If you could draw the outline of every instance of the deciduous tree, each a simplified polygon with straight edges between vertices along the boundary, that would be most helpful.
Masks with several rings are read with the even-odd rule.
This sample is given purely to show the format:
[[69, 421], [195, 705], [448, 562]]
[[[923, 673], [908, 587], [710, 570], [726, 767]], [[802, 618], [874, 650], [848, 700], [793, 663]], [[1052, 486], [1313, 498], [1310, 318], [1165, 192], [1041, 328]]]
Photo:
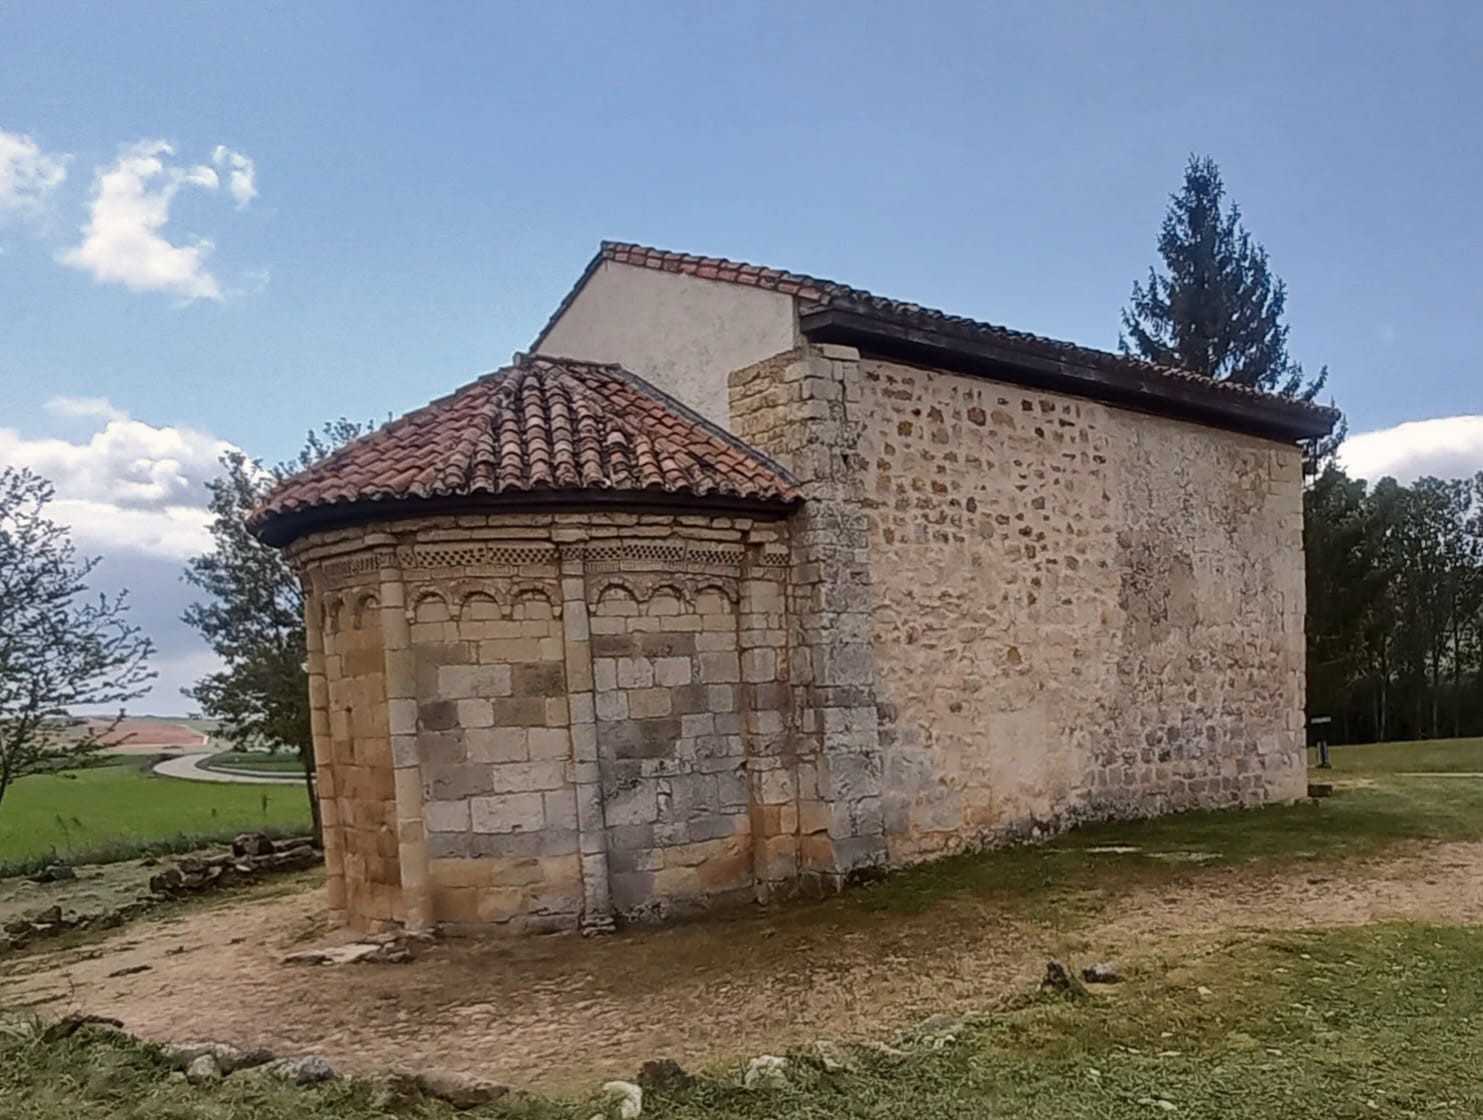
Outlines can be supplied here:
[[144, 694], [154, 675], [147, 666], [153, 645], [128, 619], [126, 592], [113, 597], [88, 592], [88, 579], [99, 560], [78, 557], [67, 529], [45, 516], [55, 492], [48, 482], [28, 470], [0, 469], [0, 801], [18, 778], [86, 760], [100, 748], [100, 739], [120, 717], [91, 724], [72, 714], [76, 708], [121, 705]]
[[260, 542], [247, 528], [247, 518], [274, 482], [310, 465], [357, 436], [369, 426], [342, 419], [309, 433], [305, 447], [296, 458], [268, 470], [235, 450], [222, 458], [223, 475], [210, 483], [213, 551], [189, 561], [185, 579], [206, 593], [208, 600], [192, 604], [182, 617], [202, 635], [224, 664], [224, 669], [207, 676], [186, 691], [208, 715], [221, 721], [221, 735], [236, 745], [249, 748], [287, 748], [297, 751], [304, 765], [316, 835], [320, 832], [318, 803], [313, 784], [314, 761], [311, 736], [302, 591], [298, 580], [277, 549]]

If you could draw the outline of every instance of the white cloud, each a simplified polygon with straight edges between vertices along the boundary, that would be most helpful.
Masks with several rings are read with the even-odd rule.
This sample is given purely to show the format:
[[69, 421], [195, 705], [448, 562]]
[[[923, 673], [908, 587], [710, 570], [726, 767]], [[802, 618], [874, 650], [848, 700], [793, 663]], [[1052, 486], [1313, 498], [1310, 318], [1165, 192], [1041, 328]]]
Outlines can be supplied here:
[[210, 240], [199, 238], [190, 244], [174, 245], [160, 232], [169, 220], [171, 203], [181, 187], [189, 185], [215, 191], [220, 183], [216, 172], [208, 166], [182, 167], [168, 163], [164, 157], [173, 155], [173, 147], [163, 140], [142, 141], [125, 148], [115, 163], [98, 171], [81, 244], [58, 254], [58, 261], [89, 273], [99, 282], [120, 283], [136, 291], [165, 291], [187, 299], [222, 299], [221, 287], [205, 263], [214, 247]]
[[1405, 484], [1425, 474], [1445, 478], [1470, 477], [1483, 469], [1483, 415], [1461, 415], [1403, 423], [1391, 428], [1361, 433], [1348, 438], [1338, 451], [1338, 459], [1348, 474], [1374, 482], [1389, 475]]
[[45, 403], [45, 407], [55, 414], [67, 417], [88, 419], [99, 418], [110, 420], [127, 418], [127, 414], [114, 406], [104, 398], [96, 397], [64, 397], [49, 398]]
[[226, 173], [228, 178], [228, 190], [240, 210], [245, 207], [258, 195], [255, 185], [255, 165], [253, 160], [245, 155], [219, 144], [214, 151], [212, 159], [217, 169]]
[[126, 552], [180, 562], [209, 546], [206, 481], [217, 474], [219, 457], [232, 446], [205, 433], [182, 427], [156, 426], [132, 419], [102, 398], [57, 398], [47, 404], [52, 411], [73, 417], [90, 417], [103, 423], [85, 442], [27, 438], [14, 429], [0, 428], [0, 462], [29, 468], [51, 481], [58, 496], [50, 511], [53, 518], [72, 527], [79, 548], [86, 552]]
[[0, 128], [0, 213], [32, 211], [39, 207], [48, 195], [66, 179], [65, 157], [45, 153], [31, 136], [24, 134], [7, 132]]

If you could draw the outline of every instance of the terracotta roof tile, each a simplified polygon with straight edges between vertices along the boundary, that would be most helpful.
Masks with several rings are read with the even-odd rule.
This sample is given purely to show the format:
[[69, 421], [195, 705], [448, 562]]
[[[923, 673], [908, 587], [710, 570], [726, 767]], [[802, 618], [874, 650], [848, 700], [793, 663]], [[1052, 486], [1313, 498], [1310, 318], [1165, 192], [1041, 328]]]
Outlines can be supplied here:
[[637, 376], [617, 366], [530, 355], [349, 444], [276, 486], [253, 514], [250, 524], [259, 534], [271, 523], [302, 511], [346, 503], [590, 491], [647, 493], [765, 503], [791, 503], [800, 497], [796, 482], [778, 465]]
[[535, 351], [599, 265], [607, 261], [665, 270], [793, 295], [806, 304], [856, 309], [901, 320], [912, 321], [967, 337], [989, 338], [1037, 355], [1093, 367], [1137, 373], [1152, 380], [1172, 379], [1239, 396], [1281, 401], [1284, 406], [1337, 420], [1339, 411], [1311, 402], [1270, 394], [1259, 389], [1226, 381], [1216, 381], [1194, 372], [1011, 329], [880, 295], [825, 279], [718, 258], [684, 254], [631, 243], [605, 241], [580, 278], [560, 304], [530, 348]]

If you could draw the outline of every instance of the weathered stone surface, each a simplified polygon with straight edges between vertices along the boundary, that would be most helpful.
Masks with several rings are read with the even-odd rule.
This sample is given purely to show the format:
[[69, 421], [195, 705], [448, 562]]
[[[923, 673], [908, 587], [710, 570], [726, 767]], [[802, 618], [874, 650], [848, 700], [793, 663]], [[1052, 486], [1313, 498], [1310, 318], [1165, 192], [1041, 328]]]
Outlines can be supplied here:
[[508, 1094], [509, 1087], [466, 1074], [449, 1071], [430, 1070], [418, 1073], [412, 1077], [412, 1081], [418, 1091], [427, 1096], [436, 1098], [447, 1102], [457, 1109], [471, 1109], [490, 1103]]
[[693, 1081], [692, 1076], [672, 1058], [663, 1058], [647, 1061], [641, 1066], [636, 1081], [646, 1091], [669, 1093], [679, 1092], [689, 1088]]
[[273, 842], [268, 836], [259, 832], [248, 832], [237, 835], [232, 842], [232, 851], [235, 856], [242, 857], [254, 857], [271, 855], [275, 850]]
[[1082, 972], [1082, 978], [1087, 983], [1107, 984], [1118, 983], [1123, 979], [1121, 970], [1117, 962], [1111, 961], [1094, 963], [1084, 968]]
[[315, 1056], [292, 1058], [280, 1058], [272, 1060], [261, 1067], [265, 1074], [298, 1086], [307, 1086], [331, 1080], [335, 1077], [333, 1067], [325, 1059]]
[[744, 1074], [743, 1084], [746, 1089], [759, 1091], [770, 1091], [783, 1090], [789, 1087], [786, 1058], [774, 1055], [762, 1055], [750, 1060]]
[[605, 1083], [602, 1087], [602, 1092], [608, 1098], [609, 1110], [618, 1120], [637, 1120], [642, 1111], [643, 1101], [643, 1090], [639, 1085], [626, 1081], [616, 1080]]

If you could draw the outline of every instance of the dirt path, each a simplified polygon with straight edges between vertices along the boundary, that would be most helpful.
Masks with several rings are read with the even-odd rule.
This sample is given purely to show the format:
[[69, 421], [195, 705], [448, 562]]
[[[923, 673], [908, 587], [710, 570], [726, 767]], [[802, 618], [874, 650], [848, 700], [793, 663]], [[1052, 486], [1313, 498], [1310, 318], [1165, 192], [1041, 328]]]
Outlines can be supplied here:
[[374, 1071], [396, 1065], [460, 1069], [547, 1091], [591, 1084], [607, 1076], [630, 1075], [644, 1059], [669, 1055], [690, 1066], [777, 1050], [823, 1037], [879, 1037], [929, 1014], [999, 1006], [1034, 983], [1050, 954], [1077, 959], [1116, 957], [1132, 968], [1160, 969], [1166, 959], [1232, 933], [1351, 924], [1397, 919], [1483, 925], [1483, 843], [1448, 843], [1415, 848], [1394, 858], [1360, 864], [1263, 871], [1225, 867], [1193, 871], [1178, 883], [1119, 896], [1097, 922], [1064, 930], [998, 915], [980, 900], [948, 898], [915, 915], [869, 911], [859, 906], [808, 906], [591, 940], [565, 935], [513, 942], [444, 942], [405, 966], [303, 967], [279, 963], [284, 950], [322, 936], [320, 891], [232, 906], [136, 927], [99, 946], [22, 959], [8, 967], [0, 997], [57, 1012], [74, 1009], [118, 1016], [137, 1034], [160, 1039], [207, 1038], [325, 1056], [346, 1070]]

